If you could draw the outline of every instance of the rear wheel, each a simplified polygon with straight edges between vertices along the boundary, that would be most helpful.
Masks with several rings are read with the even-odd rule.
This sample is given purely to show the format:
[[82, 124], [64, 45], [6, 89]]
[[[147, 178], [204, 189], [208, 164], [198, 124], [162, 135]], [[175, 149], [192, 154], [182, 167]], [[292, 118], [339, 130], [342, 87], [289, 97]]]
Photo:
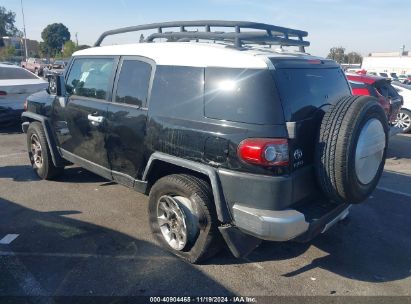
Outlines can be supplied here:
[[198, 178], [190, 175], [180, 174], [166, 176], [160, 179], [155, 183], [150, 192], [149, 199], [149, 208], [150, 224], [153, 234], [162, 246], [176, 255], [192, 263], [197, 263], [209, 258], [218, 252], [221, 246], [221, 238], [217, 226], [217, 219], [211, 192], [211, 188], [209, 184]]
[[411, 111], [405, 109], [401, 109], [397, 116], [397, 118], [395, 122], [395, 126], [402, 129], [404, 133], [408, 133], [411, 132]]
[[366, 96], [347, 96], [338, 101], [323, 117], [316, 149], [316, 167], [317, 179], [323, 191], [329, 199], [337, 203], [359, 203], [367, 199], [376, 186], [381, 176], [385, 162], [385, 158], [388, 139], [388, 125], [384, 111], [375, 98]]
[[63, 167], [58, 167], [54, 166], [47, 142], [46, 136], [43, 129], [42, 125], [38, 122], [33, 122], [32, 124], [31, 122], [27, 131], [27, 143], [29, 158], [33, 168], [41, 179], [52, 179], [62, 174], [64, 169]]

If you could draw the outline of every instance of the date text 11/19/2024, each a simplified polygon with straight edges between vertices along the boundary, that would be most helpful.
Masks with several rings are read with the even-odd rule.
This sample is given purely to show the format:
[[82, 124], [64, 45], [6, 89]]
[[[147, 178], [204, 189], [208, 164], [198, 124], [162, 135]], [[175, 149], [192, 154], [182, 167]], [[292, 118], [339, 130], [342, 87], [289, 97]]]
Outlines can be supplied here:
[[150, 297], [150, 303], [257, 303], [257, 299], [254, 297], [249, 297], [237, 296], [227, 297], [209, 296], [211, 297], [205, 296], [191, 297]]

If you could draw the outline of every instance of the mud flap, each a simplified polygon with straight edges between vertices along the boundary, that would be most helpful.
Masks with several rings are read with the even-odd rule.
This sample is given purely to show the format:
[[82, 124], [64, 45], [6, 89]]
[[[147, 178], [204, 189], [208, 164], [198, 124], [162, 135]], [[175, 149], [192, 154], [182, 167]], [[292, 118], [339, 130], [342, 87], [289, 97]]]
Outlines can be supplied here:
[[237, 258], [245, 257], [261, 244], [262, 240], [250, 235], [244, 233], [236, 227], [231, 225], [227, 225], [225, 226], [220, 226], [219, 229], [224, 239], [233, 255]]

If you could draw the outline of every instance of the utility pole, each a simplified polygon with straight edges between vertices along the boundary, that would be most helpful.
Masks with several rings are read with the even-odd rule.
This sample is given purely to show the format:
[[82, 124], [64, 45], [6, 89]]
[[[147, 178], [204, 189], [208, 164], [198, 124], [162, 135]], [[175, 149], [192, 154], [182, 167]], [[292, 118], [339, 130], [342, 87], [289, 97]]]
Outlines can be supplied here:
[[77, 48], [78, 46], [78, 32], [76, 32], [75, 35], [76, 43]]
[[24, 13], [23, 6], [23, 0], [21, 0], [21, 6], [23, 22], [24, 39], [25, 51], [25, 57], [26, 61], [28, 57], [27, 42], [26, 32], [25, 23]]

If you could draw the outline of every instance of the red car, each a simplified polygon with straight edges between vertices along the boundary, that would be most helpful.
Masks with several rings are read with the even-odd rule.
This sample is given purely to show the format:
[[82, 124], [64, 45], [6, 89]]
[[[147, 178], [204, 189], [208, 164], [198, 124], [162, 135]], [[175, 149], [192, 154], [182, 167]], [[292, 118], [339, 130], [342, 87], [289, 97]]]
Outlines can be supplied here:
[[403, 99], [393, 87], [391, 86], [390, 81], [382, 77], [358, 74], [346, 74], [348, 80], [352, 89], [353, 95], [365, 95], [372, 96], [376, 97], [383, 108], [387, 116], [389, 122], [392, 124], [395, 122], [398, 113], [400, 109], [403, 104]]

